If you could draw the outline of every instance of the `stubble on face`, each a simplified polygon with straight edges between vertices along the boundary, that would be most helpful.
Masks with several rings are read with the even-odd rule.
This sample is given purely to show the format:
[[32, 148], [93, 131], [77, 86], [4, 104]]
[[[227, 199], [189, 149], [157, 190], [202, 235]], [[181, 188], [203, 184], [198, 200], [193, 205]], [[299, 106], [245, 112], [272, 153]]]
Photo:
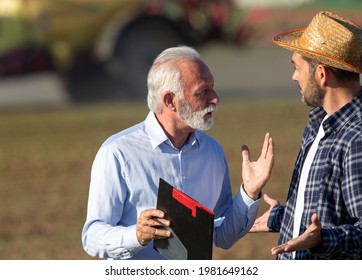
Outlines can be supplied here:
[[308, 83], [304, 91], [304, 93], [302, 93], [302, 100], [305, 105], [312, 107], [322, 107], [324, 103], [325, 93], [321, 87], [319, 86], [315, 80], [313, 75], [311, 75], [308, 81]]

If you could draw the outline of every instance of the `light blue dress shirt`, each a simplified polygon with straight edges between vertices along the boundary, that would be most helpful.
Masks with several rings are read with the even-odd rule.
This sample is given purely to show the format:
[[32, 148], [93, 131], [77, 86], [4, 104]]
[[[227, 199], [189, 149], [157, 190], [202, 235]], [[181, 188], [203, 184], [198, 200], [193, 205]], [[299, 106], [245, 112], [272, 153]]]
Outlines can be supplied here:
[[211, 137], [199, 131], [190, 134], [188, 139], [181, 149], [175, 148], [167, 137], [154, 114], [150, 112], [145, 121], [118, 133], [110, 137], [101, 147], [96, 156], [92, 167], [87, 216], [82, 233], [82, 240], [85, 251], [92, 256], [103, 258], [124, 259], [164, 259], [161, 255], [153, 249], [153, 241], [146, 246], [139, 245], [136, 235], [136, 223], [141, 211], [156, 207], [159, 178], [162, 178], [208, 208], [214, 211], [216, 219], [220, 219], [215, 223], [214, 238], [214, 244], [219, 247], [228, 248], [248, 232], [255, 220], [260, 200], [255, 201], [248, 197], [241, 186], [233, 200], [228, 168], [224, 153], [220, 145]]

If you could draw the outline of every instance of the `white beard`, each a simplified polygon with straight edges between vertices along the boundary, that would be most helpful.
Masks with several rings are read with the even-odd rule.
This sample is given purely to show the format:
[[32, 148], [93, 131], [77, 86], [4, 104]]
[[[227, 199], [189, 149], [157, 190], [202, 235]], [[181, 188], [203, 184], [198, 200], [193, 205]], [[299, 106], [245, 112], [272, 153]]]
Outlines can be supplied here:
[[212, 117], [206, 120], [205, 119], [204, 117], [207, 113], [215, 111], [217, 108], [215, 104], [210, 105], [204, 109], [195, 112], [193, 111], [191, 106], [188, 101], [184, 100], [180, 100], [179, 103], [178, 111], [178, 115], [179, 119], [186, 123], [189, 126], [194, 129], [205, 131], [209, 129], [213, 126], [213, 119]]

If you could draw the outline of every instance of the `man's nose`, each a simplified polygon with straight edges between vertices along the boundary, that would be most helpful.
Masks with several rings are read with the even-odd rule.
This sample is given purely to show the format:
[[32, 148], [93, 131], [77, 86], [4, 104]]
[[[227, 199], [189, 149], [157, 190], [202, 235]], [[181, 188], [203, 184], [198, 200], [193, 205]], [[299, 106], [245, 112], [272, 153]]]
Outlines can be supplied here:
[[210, 96], [209, 100], [211, 103], [218, 104], [220, 101], [220, 99], [217, 93], [215, 92], [217, 91], [213, 91], [213, 92]]

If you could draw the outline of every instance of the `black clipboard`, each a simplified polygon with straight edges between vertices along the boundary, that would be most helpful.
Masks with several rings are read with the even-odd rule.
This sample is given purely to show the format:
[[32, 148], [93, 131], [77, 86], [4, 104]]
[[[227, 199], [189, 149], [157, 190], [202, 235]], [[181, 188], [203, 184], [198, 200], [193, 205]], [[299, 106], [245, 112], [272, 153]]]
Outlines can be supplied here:
[[171, 222], [170, 228], [166, 229], [171, 230], [172, 234], [170, 238], [154, 240], [154, 249], [169, 259], [206, 260], [212, 259], [213, 238], [214, 218], [214, 213], [210, 210], [182, 192], [178, 190], [160, 178], [157, 204], [157, 208], [165, 212], [166, 216]]

